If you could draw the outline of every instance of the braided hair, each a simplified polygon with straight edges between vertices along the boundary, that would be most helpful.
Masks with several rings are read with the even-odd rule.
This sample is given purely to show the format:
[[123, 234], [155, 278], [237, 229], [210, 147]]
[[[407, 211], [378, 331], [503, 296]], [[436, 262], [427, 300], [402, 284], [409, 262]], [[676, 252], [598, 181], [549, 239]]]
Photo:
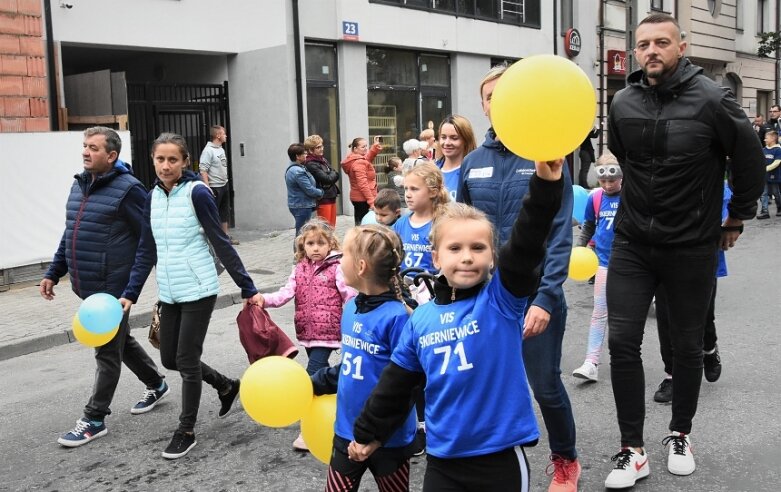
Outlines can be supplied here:
[[387, 285], [397, 298], [402, 302], [400, 267], [404, 253], [401, 241], [397, 234], [387, 227], [379, 224], [369, 224], [353, 228], [349, 234], [351, 241], [346, 241], [345, 248], [349, 250], [356, 260], [364, 260], [368, 266], [366, 275], [368, 280], [379, 285]]

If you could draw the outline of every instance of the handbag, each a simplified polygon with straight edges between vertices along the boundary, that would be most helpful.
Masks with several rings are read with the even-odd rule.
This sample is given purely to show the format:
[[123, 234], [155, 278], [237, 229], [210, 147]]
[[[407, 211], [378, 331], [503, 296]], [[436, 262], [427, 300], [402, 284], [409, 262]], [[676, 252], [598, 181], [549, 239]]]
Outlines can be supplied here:
[[160, 346], [160, 340], [159, 336], [161, 315], [161, 308], [160, 301], [155, 303], [152, 312], [152, 319], [149, 330], [148, 337], [149, 343], [155, 348], [159, 350]]
[[[217, 255], [211, 243], [201, 227], [201, 234], [203, 234], [204, 239], [207, 243], [208, 249], [214, 263], [216, 271], [218, 276], [226, 270], [224, 266]], [[191, 210], [193, 214], [197, 220], [197, 215], [195, 211], [194, 206], [192, 199], [192, 190], [195, 186], [199, 184], [205, 186], [207, 185], [201, 181], [190, 181], [188, 195], [190, 200], [190, 204]]]
[[247, 354], [250, 365], [261, 358], [274, 355], [291, 358], [296, 358], [298, 350], [290, 339], [271, 318], [266, 310], [257, 305], [249, 304], [243, 308], [237, 317], [240, 341]]

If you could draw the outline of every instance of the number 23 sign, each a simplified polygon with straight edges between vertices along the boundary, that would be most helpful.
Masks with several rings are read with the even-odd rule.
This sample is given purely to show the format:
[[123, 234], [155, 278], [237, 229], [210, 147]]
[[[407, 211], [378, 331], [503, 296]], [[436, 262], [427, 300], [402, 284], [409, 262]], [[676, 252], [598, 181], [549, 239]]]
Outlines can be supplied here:
[[346, 21], [342, 21], [342, 25], [343, 37], [344, 40], [359, 41], [359, 24], [356, 22]]

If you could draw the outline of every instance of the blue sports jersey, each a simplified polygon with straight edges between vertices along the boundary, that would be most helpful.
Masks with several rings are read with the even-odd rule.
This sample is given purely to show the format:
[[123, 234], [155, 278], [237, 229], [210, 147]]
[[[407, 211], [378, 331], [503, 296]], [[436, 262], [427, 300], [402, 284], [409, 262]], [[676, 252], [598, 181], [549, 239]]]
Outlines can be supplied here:
[[415, 267], [422, 268], [431, 273], [436, 273], [437, 269], [433, 265], [429, 236], [433, 220], [428, 222], [422, 226], [417, 228], [412, 226], [409, 219], [415, 215], [413, 214], [409, 216], [404, 216], [400, 218], [393, 224], [393, 228], [400, 237], [405, 254], [402, 264], [403, 269]]
[[594, 193], [589, 194], [586, 205], [584, 220], [596, 222], [596, 228], [593, 237], [596, 252], [600, 266], [607, 267], [609, 262], [610, 252], [614, 236], [613, 222], [620, 202], [620, 194], [616, 194], [611, 196], [603, 192], [600, 204], [599, 217], [597, 221], [593, 203]]
[[[355, 300], [351, 299], [344, 307], [341, 324], [342, 344], [342, 359], [337, 392], [337, 408], [335, 426], [335, 434], [349, 441], [353, 440], [353, 426], [371, 392], [376, 385], [383, 370], [389, 362], [392, 351], [397, 344], [409, 316], [402, 303], [395, 301], [385, 302], [369, 312], [357, 314]], [[390, 447], [403, 447], [409, 445], [415, 437], [417, 422], [416, 413], [412, 410], [406, 421], [383, 446]]]
[[414, 311], [390, 360], [406, 370], [425, 373], [427, 380], [425, 391], [426, 405], [425, 409], [427, 453], [439, 458], [456, 458], [484, 455], [519, 445], [529, 444], [540, 437], [528, 387], [522, 355], [522, 317], [528, 298], [517, 298], [504, 288], [498, 272], [475, 296], [444, 305], [428, 302]]
[[[777, 145], [772, 146], [774, 147], [765, 147], [763, 150], [765, 155], [766, 161], [766, 166], [772, 164], [776, 160], [781, 159], [781, 146]], [[767, 181], [776, 183], [781, 182], [781, 165], [773, 170], [767, 173]]]
[[450, 198], [454, 203], [456, 199], [460, 176], [461, 169], [459, 166], [458, 168], [446, 171], [441, 169], [443, 176], [444, 186], [448, 192]]

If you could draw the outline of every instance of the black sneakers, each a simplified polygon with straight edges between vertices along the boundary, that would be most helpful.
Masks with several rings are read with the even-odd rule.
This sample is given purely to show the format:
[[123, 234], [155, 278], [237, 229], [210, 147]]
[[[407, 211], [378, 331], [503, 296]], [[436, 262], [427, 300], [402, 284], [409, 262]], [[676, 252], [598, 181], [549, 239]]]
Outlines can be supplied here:
[[665, 378], [660, 384], [658, 390], [654, 394], [653, 398], [655, 402], [662, 403], [669, 403], [672, 401], [673, 389], [673, 380], [669, 378]]
[[762, 211], [756, 218], [760, 220], [769, 219], [770, 217], [769, 213], [766, 211]]
[[413, 456], [420, 456], [426, 453], [426, 437], [425, 422], [418, 422], [418, 426], [414, 442]]
[[174, 434], [170, 443], [162, 453], [162, 457], [169, 459], [177, 459], [186, 455], [197, 443], [195, 439], [194, 433], [186, 433], [177, 429]]
[[229, 413], [237, 396], [238, 396], [240, 387], [240, 380], [231, 380], [231, 389], [227, 393], [223, 394], [218, 394], [221, 405], [218, 415], [219, 418], [225, 418]]
[[718, 349], [718, 345], [716, 345], [712, 354], [704, 354], [703, 358], [705, 379], [709, 382], [715, 382], [720, 378], [722, 367]]

